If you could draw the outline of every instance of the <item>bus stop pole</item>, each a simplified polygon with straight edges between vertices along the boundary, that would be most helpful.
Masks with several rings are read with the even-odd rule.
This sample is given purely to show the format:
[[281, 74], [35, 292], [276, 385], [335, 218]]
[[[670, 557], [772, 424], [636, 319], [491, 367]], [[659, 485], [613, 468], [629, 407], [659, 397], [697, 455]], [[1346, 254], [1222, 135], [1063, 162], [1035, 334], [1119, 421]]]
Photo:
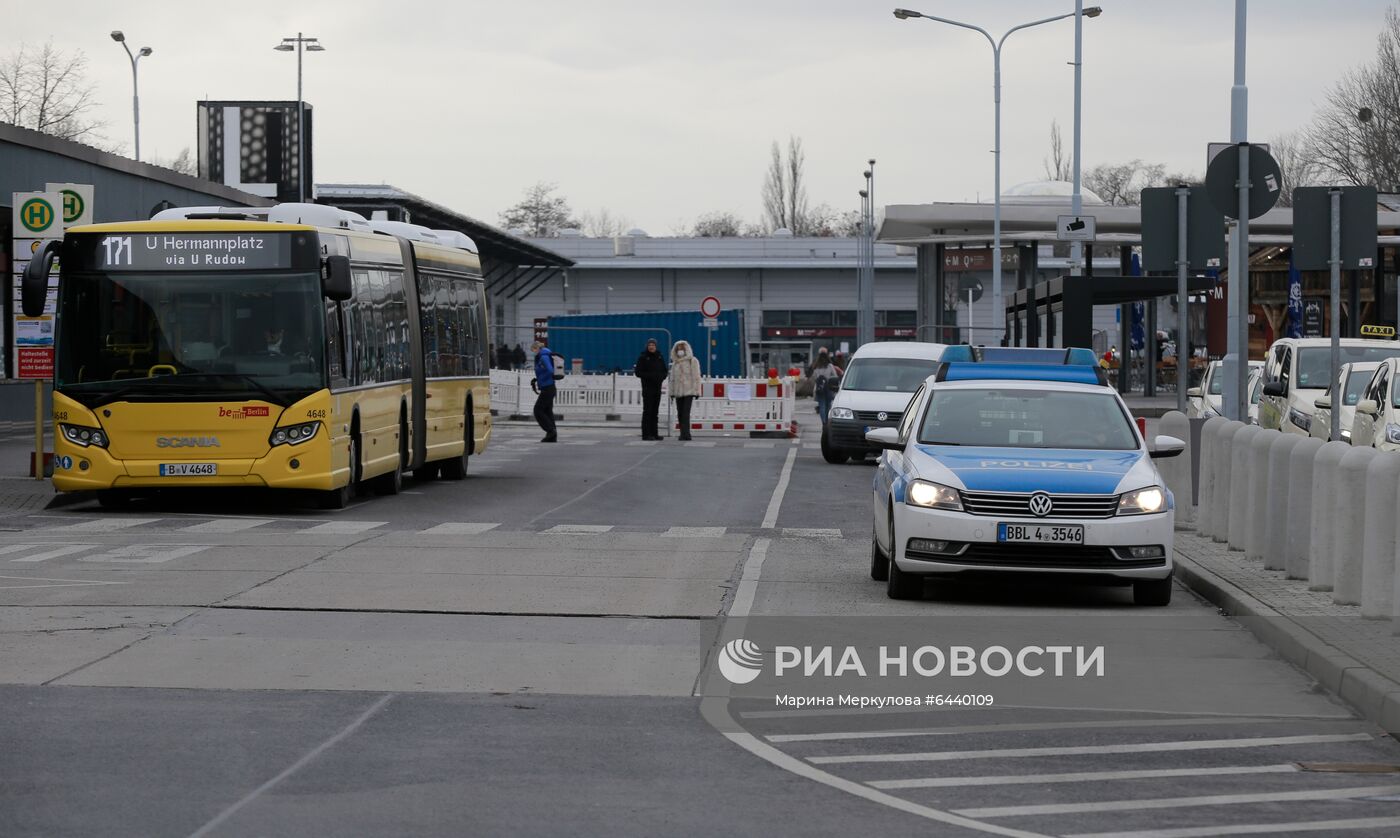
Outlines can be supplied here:
[[45, 479], [44, 454], [44, 404], [43, 383], [41, 379], [35, 379], [34, 386], [35, 405], [34, 410], [35, 442], [34, 465], [34, 476], [37, 481]]
[[1184, 414], [1187, 409], [1187, 391], [1190, 376], [1189, 301], [1187, 270], [1188, 266], [1188, 197], [1191, 190], [1180, 186], [1176, 191], [1178, 202], [1178, 246], [1177, 263], [1178, 333], [1176, 354], [1177, 372], [1177, 409]]
[[[1341, 220], [1341, 189], [1335, 187], [1329, 191], [1330, 205], [1330, 294], [1331, 320], [1330, 341], [1331, 403], [1330, 440], [1340, 440], [1340, 408], [1342, 404], [1342, 395], [1339, 387], [1341, 306], [1340, 293], [1341, 256], [1340, 252]], [[1354, 312], [1352, 319], [1356, 319]]]

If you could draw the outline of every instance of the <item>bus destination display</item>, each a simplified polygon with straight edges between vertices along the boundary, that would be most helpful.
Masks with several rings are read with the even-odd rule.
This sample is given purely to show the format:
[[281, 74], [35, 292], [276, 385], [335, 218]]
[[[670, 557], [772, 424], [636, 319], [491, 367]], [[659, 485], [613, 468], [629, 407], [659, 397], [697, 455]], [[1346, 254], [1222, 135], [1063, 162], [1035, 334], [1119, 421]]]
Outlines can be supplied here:
[[284, 233], [205, 233], [169, 233], [110, 235], [97, 237], [92, 262], [102, 270], [116, 271], [135, 270], [216, 270], [271, 269], [290, 267], [289, 239]]

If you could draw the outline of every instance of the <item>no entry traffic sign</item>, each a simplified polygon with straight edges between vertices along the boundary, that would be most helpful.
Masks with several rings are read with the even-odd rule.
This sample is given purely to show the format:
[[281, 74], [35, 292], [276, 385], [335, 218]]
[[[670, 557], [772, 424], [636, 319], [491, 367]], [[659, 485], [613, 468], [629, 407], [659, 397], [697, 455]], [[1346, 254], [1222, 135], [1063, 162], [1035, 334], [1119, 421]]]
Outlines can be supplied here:
[[703, 316], [707, 318], [715, 318], [720, 314], [721, 308], [721, 304], [718, 298], [714, 296], [708, 296], [702, 300], [700, 309]]

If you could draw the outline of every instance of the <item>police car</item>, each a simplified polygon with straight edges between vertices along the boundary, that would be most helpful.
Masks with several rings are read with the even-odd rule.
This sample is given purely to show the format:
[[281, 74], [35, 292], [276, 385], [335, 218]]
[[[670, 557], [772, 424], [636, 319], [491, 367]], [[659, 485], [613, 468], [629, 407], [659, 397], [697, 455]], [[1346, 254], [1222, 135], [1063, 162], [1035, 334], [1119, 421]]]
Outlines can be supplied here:
[[1173, 437], [1157, 436], [1151, 450], [1089, 350], [949, 347], [937, 372], [916, 391], [899, 427], [870, 430], [866, 438], [882, 450], [873, 488], [872, 578], [887, 582], [890, 598], [919, 599], [925, 577], [977, 574], [1066, 574], [1131, 585], [1137, 605], [1168, 605], [1172, 591], [1173, 500], [1151, 458], [1180, 455], [1185, 443]]

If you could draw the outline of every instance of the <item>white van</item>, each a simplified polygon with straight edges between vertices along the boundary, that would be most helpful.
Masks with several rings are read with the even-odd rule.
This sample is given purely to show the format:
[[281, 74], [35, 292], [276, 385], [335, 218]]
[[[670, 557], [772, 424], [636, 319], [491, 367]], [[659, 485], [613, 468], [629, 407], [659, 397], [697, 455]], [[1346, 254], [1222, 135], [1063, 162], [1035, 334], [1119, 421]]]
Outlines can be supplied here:
[[835, 464], [843, 463], [852, 458], [861, 459], [868, 453], [878, 453], [879, 449], [866, 440], [865, 432], [874, 428], [897, 427], [912, 395], [929, 375], [933, 375], [946, 345], [922, 342], [877, 342], [863, 345], [851, 357], [832, 402], [821, 440], [822, 453], [827, 462]]
[[[1330, 338], [1286, 338], [1276, 341], [1270, 348], [1266, 360], [1259, 414], [1259, 426], [1309, 436], [1316, 407], [1315, 400], [1325, 394], [1331, 386], [1333, 373], [1330, 357]], [[1344, 338], [1340, 340], [1341, 354], [1340, 363], [1381, 361], [1393, 357], [1400, 357], [1400, 343], [1389, 340], [1358, 338]]]

